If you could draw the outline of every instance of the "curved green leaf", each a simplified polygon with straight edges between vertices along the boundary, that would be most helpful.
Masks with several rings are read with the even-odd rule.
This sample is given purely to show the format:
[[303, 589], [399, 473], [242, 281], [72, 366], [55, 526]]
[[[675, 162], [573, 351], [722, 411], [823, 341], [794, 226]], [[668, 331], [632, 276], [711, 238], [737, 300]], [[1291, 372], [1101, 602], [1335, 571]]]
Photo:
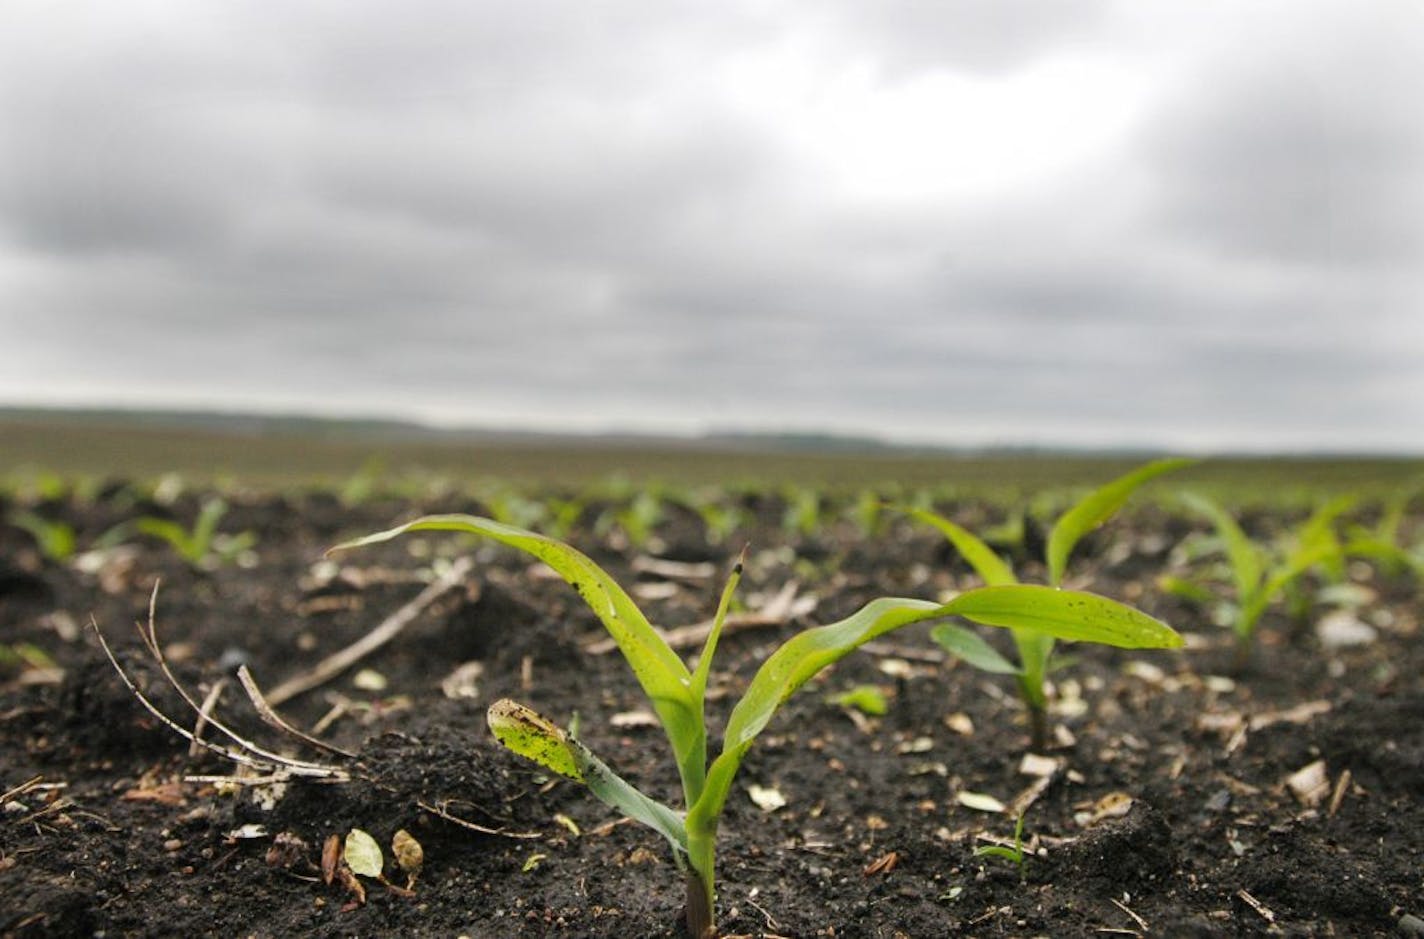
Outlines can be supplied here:
[[1237, 602], [1244, 607], [1252, 603], [1257, 591], [1261, 589], [1264, 575], [1264, 562], [1261, 551], [1244, 532], [1231, 514], [1218, 504], [1198, 494], [1188, 493], [1181, 497], [1186, 504], [1211, 520], [1224, 546], [1237, 594]]
[[1102, 642], [1128, 648], [1179, 647], [1183, 640], [1170, 627], [1138, 611], [1097, 595], [1033, 585], [998, 585], [967, 591], [946, 604], [903, 598], [875, 599], [843, 621], [805, 630], [785, 642], [763, 664], [731, 714], [724, 736], [724, 750], [710, 767], [703, 792], [689, 810], [687, 828], [699, 836], [714, 829], [733, 778], [747, 750], [783, 702], [819, 671], [884, 633], [918, 622], [956, 615], [984, 624], [1037, 632], [1062, 639]]
[[931, 637], [948, 652], [980, 670], [996, 674], [1019, 675], [1023, 671], [1007, 659], [978, 634], [967, 628], [954, 624], [946, 623], [935, 627], [931, 632]]
[[339, 544], [328, 553], [384, 542], [413, 531], [453, 531], [484, 536], [524, 552], [544, 562], [579, 592], [618, 646], [659, 717], [672, 746], [690, 801], [700, 792], [706, 757], [702, 712], [691, 690], [691, 673], [621, 587], [604, 570], [583, 553], [555, 539], [481, 517], [466, 515], [431, 515], [398, 527]]
[[1196, 462], [1191, 459], [1173, 458], [1154, 461], [1114, 480], [1096, 490], [1075, 505], [1056, 522], [1050, 534], [1047, 549], [1047, 560], [1050, 584], [1060, 585], [1071, 550], [1083, 536], [1108, 518], [1142, 485], [1153, 478]]
[[626, 816], [651, 828], [664, 836], [677, 853], [687, 854], [687, 838], [682, 818], [676, 812], [646, 795], [618, 775], [578, 740], [535, 711], [510, 699], [502, 699], [489, 706], [487, 721], [496, 738], [509, 749], [556, 773], [585, 784], [596, 797]]
[[1124, 648], [1179, 648], [1184, 641], [1171, 627], [1131, 607], [1095, 594], [1038, 585], [1017, 585], [978, 588], [961, 594], [942, 607], [943, 615], [957, 615], [982, 624], [1036, 632], [1062, 640], [1094, 642]]
[[582, 782], [583, 776], [569, 745], [569, 736], [551, 721], [529, 708], [511, 699], [499, 699], [487, 709], [487, 724], [497, 740], [508, 749], [564, 777]]
[[898, 508], [911, 516], [940, 530], [965, 560], [988, 585], [1002, 585], [1015, 584], [1017, 580], [1010, 567], [998, 554], [983, 541], [963, 527], [929, 510], [907, 506]]

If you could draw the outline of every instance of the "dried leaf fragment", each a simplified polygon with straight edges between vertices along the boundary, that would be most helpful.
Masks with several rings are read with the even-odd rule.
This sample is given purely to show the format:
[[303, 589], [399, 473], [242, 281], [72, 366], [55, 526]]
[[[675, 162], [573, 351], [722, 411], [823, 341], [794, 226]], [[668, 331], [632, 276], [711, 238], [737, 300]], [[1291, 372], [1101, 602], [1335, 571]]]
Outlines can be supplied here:
[[863, 876], [869, 876], [877, 874], [888, 874], [892, 872], [898, 863], [899, 856], [897, 851], [890, 851], [869, 864], [863, 870]]
[[1325, 760], [1316, 760], [1290, 775], [1286, 780], [1286, 784], [1292, 794], [1303, 807], [1312, 808], [1319, 805], [1330, 793], [1330, 785]]
[[340, 836], [336, 834], [329, 835], [323, 845], [321, 861], [321, 870], [323, 882], [329, 886], [334, 882], [341, 857], [342, 840]]
[[379, 845], [371, 835], [363, 830], [353, 828], [346, 836], [342, 858], [354, 873], [373, 878], [381, 878], [384, 866], [384, 859]]
[[412, 887], [422, 868], [424, 861], [423, 847], [405, 828], [396, 831], [392, 839], [392, 853], [399, 868], [407, 874], [408, 881], [407, 888]]
[[747, 788], [748, 795], [754, 803], [765, 812], [770, 813], [786, 806], [787, 801], [782, 793], [774, 787], [764, 787], [751, 783]]
[[1006, 807], [1004, 803], [991, 795], [966, 791], [960, 791], [956, 796], [956, 801], [963, 806], [978, 811], [997, 813], [1002, 813]]

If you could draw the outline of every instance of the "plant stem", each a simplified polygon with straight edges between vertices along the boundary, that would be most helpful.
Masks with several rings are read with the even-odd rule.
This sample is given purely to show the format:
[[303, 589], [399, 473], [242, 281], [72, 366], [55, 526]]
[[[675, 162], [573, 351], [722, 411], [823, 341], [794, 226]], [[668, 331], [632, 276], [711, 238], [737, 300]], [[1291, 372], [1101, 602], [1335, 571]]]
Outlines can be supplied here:
[[689, 939], [713, 939], [716, 935], [713, 892], [710, 879], [705, 881], [695, 868], [689, 865], [686, 875], [686, 922]]
[[1048, 748], [1048, 718], [1046, 706], [1033, 702], [1028, 702], [1027, 711], [1030, 729], [1030, 750], [1035, 753], [1045, 753]]

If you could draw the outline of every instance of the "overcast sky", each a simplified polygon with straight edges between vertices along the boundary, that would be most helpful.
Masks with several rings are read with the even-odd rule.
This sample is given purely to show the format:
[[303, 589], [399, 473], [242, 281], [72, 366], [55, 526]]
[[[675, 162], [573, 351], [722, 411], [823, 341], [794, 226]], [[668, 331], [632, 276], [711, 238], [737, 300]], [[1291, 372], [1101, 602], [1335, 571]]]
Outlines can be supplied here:
[[1424, 1], [1118, 0], [619, 2], [91, 2], [7, 0], [0, 38], [0, 403], [215, 407], [411, 417], [439, 422], [588, 430], [815, 429], [938, 442], [1424, 450]]

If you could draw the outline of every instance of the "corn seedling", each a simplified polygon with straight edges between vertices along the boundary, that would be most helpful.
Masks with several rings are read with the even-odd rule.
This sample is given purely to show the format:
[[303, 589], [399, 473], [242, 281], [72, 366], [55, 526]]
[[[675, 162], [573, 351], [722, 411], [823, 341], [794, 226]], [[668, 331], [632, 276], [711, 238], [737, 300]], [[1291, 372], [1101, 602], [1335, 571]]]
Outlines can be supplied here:
[[47, 559], [62, 564], [70, 560], [77, 551], [77, 538], [74, 528], [66, 522], [47, 519], [37, 513], [28, 511], [19, 511], [10, 516], [9, 521], [11, 525], [29, 533], [34, 540], [41, 555]]
[[822, 505], [820, 493], [814, 489], [797, 486], [789, 486], [783, 492], [786, 503], [782, 518], [782, 530], [789, 534], [810, 537], [820, 529]]
[[1196, 494], [1188, 494], [1183, 497], [1187, 505], [1210, 520], [1214, 526], [1226, 557], [1235, 591], [1235, 603], [1229, 614], [1235, 641], [1235, 663], [1238, 669], [1244, 668], [1249, 659], [1257, 626], [1274, 598], [1292, 588], [1305, 573], [1318, 565], [1343, 574], [1343, 547], [1333, 529], [1334, 520], [1349, 507], [1350, 499], [1335, 499], [1315, 511], [1298, 530], [1293, 547], [1280, 554], [1253, 541], [1230, 513], [1216, 502]]
[[133, 521], [133, 529], [140, 533], [158, 538], [167, 543], [186, 561], [195, 568], [211, 568], [233, 561], [256, 544], [256, 536], [251, 532], [229, 535], [218, 533], [218, 524], [227, 511], [227, 503], [220, 498], [212, 498], [203, 503], [191, 530], [170, 519], [148, 516]]
[[813, 676], [868, 641], [911, 623], [956, 616], [988, 625], [1030, 630], [1059, 638], [1097, 641], [1130, 647], [1180, 646], [1181, 638], [1167, 626], [1131, 608], [1088, 594], [1027, 585], [998, 585], [967, 591], [945, 604], [906, 598], [880, 598], [840, 622], [805, 630], [786, 641], [761, 666], [724, 726], [722, 752], [709, 763], [704, 707], [713, 658], [742, 567], [738, 562], [727, 582], [700, 656], [692, 669], [685, 664], [623, 590], [602, 568], [571, 546], [541, 535], [471, 515], [430, 516], [338, 546], [335, 551], [378, 543], [415, 531], [452, 531], [485, 536], [539, 559], [574, 587], [602, 623], [625, 658], [665, 730], [681, 780], [686, 812], [679, 812], [647, 796], [608, 767], [579, 740], [576, 726], [566, 730], [520, 703], [500, 699], [488, 709], [491, 732], [506, 747], [557, 774], [585, 784], [597, 798], [665, 837], [685, 875], [687, 929], [697, 939], [715, 935], [714, 863], [717, 828], [735, 776], [747, 751], [780, 706]]
[[1010, 862], [1017, 866], [1022, 877], [1026, 856], [1023, 844], [1024, 814], [1020, 813], [1016, 821], [1012, 846], [995, 844], [977, 847], [972, 854], [976, 857], [994, 857]]
[[1411, 549], [1404, 545], [1402, 531], [1404, 515], [1415, 492], [1404, 490], [1387, 499], [1382, 506], [1380, 519], [1372, 529], [1359, 525], [1351, 527], [1342, 548], [1345, 555], [1373, 561], [1386, 573], [1397, 576], [1410, 572], [1417, 576], [1424, 575], [1424, 546], [1417, 546]]
[[[972, 629], [948, 623], [937, 626], [931, 635], [944, 649], [972, 666], [991, 673], [1016, 676], [1029, 718], [1032, 750], [1045, 750], [1048, 740], [1046, 677], [1049, 671], [1055, 643], [1054, 635], [1030, 628], [1009, 628], [1019, 661], [1010, 661]], [[1050, 532], [1046, 546], [1048, 579], [1052, 588], [1060, 587], [1070, 554], [1081, 538], [1111, 516], [1141, 485], [1158, 476], [1194, 462], [1183, 458], [1154, 461], [1106, 484], [1075, 504], [1057, 520]], [[1006, 586], [1020, 583], [1010, 565], [988, 545], [963, 527], [929, 510], [905, 507], [903, 511], [941, 531], [970, 566], [989, 586]]]

